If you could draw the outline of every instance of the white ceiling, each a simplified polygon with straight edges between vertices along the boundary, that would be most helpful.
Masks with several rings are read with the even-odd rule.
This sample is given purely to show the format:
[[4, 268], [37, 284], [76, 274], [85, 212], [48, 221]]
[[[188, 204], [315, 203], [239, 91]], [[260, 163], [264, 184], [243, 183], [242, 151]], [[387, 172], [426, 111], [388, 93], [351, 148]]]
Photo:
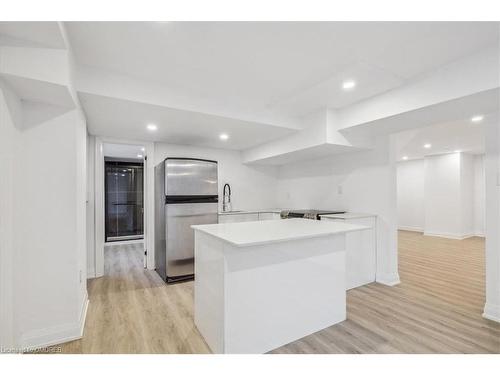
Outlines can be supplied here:
[[[79, 97], [87, 117], [89, 133], [125, 139], [160, 141], [178, 144], [186, 144], [239, 150], [247, 148], [290, 134], [291, 130], [257, 123], [252, 123], [194, 112], [178, 110], [166, 107], [111, 98], [90, 94], [80, 93]], [[150, 123], [158, 125], [158, 130], [153, 132], [148, 131], [145, 126]], [[219, 139], [221, 132], [229, 135], [230, 139], [224, 142]]]
[[[128, 75], [161, 83], [183, 95], [211, 100], [220, 105], [258, 111], [270, 109], [295, 115], [303, 114], [325, 105], [338, 108], [401, 85], [406, 81], [454, 60], [472, 53], [496, 42], [498, 38], [498, 27], [496, 23], [424, 22], [403, 23], [377, 22], [68, 22], [67, 28], [78, 63], [115, 71]], [[340, 88], [341, 81], [348, 78], [356, 79], [359, 85], [353, 92], [345, 93]]]
[[3, 44], [21, 46], [23, 45], [28, 46], [28, 45], [40, 47], [62, 49], [67, 48], [59, 26], [58, 22], [10, 22], [2, 21], [0, 24], [0, 32]]
[[[408, 160], [416, 159], [420, 159], [428, 155], [433, 155], [453, 152], [457, 150], [464, 152], [475, 154], [481, 154], [485, 152], [485, 126], [490, 123], [498, 123], [498, 113], [489, 113], [481, 123], [472, 123], [469, 119], [460, 121], [429, 126], [417, 129], [401, 132], [396, 135], [397, 160], [401, 161], [404, 156], [408, 156]], [[427, 149], [422, 146], [427, 143], [431, 144], [431, 148]]]
[[[303, 90], [294, 95], [288, 96], [271, 104], [269, 107], [277, 111], [291, 115], [298, 116], [310, 112], [315, 109], [324, 108], [332, 108], [337, 109], [392, 89], [403, 84], [404, 80], [398, 76], [375, 66], [360, 62], [357, 62], [334, 74], [329, 78]], [[342, 82], [350, 77], [355, 78], [359, 85], [355, 90], [345, 91], [341, 89]]]
[[[144, 141], [158, 141], [241, 150], [291, 134], [302, 116], [319, 109], [330, 108], [347, 110], [350, 105], [415, 81], [451, 62], [476, 53], [493, 45], [498, 48], [498, 24], [485, 22], [64, 22], [76, 60], [76, 72], [88, 71], [89, 76], [83, 76], [88, 85], [76, 84], [91, 134]], [[58, 22], [0, 22], [0, 44], [66, 48], [62, 30]], [[470, 110], [483, 109], [478, 103], [468, 106], [448, 104], [445, 115], [427, 111], [423, 124], [418, 112], [408, 119], [408, 127], [455, 120], [469, 115]], [[35, 101], [38, 91], [18, 80], [12, 83], [20, 90], [28, 91]], [[348, 92], [341, 90], [341, 82], [351, 78], [357, 81], [356, 89]], [[149, 122], [158, 124], [158, 132], [148, 132], [145, 128]], [[229, 142], [221, 142], [218, 137], [223, 132], [230, 134]], [[408, 153], [418, 151], [405, 144]], [[62, 99], [53, 92], [58, 105]], [[397, 131], [403, 128], [399, 117]]]
[[396, 115], [383, 117], [369, 122], [365, 122], [359, 125], [349, 127], [341, 130], [342, 134], [349, 139], [359, 137], [373, 137], [381, 135], [386, 135], [413, 129], [428, 127], [435, 125], [451, 123], [466, 123], [475, 114], [482, 114], [495, 113], [500, 110], [500, 89], [495, 88], [431, 105], [421, 106], [414, 110], [403, 112]]

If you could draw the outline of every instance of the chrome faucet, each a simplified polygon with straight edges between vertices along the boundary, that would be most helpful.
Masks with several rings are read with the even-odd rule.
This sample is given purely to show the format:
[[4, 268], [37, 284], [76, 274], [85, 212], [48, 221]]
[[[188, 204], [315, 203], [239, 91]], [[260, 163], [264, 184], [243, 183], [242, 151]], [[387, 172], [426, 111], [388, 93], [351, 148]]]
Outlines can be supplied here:
[[[223, 206], [222, 208], [223, 212], [230, 211], [231, 211], [231, 188], [229, 184], [227, 183], [226, 183], [223, 188]], [[226, 188], [227, 186], [227, 190], [226, 192]]]

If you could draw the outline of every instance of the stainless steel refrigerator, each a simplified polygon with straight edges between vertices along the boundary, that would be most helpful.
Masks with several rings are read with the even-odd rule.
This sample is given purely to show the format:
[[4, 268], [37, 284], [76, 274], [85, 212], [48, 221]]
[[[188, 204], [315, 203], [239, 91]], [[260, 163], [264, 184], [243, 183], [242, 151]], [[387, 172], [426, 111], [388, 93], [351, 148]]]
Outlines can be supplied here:
[[168, 283], [178, 281], [192, 279], [194, 275], [194, 231], [190, 226], [196, 224], [210, 224], [218, 222], [218, 193], [217, 162], [208, 160], [183, 158], [169, 158], [155, 167], [155, 264], [157, 273]]

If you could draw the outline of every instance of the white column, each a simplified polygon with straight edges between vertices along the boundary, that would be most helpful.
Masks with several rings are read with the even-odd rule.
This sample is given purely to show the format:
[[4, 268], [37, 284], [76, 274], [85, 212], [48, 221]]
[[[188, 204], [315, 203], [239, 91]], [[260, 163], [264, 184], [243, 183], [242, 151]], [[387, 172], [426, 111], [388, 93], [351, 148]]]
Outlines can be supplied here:
[[386, 165], [380, 169], [378, 177], [381, 181], [385, 181], [384, 187], [378, 190], [382, 195], [378, 196], [377, 200], [383, 203], [383, 212], [378, 212], [377, 223], [377, 263], [376, 282], [392, 286], [400, 283], [398, 268], [398, 245], [397, 222], [397, 181], [396, 152], [395, 137], [392, 135], [387, 138], [387, 144], [380, 150], [386, 153], [387, 161]]
[[485, 205], [486, 221], [485, 225], [486, 239], [486, 300], [483, 317], [500, 322], [500, 157], [499, 153], [500, 147], [500, 137], [499, 124], [496, 122], [486, 125], [486, 144], [485, 167], [486, 201]]

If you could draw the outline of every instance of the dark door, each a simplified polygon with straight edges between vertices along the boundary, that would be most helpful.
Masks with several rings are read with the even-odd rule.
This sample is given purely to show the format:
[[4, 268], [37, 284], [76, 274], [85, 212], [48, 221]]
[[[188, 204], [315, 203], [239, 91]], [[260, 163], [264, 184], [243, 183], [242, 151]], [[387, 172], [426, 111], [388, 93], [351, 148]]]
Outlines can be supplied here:
[[136, 239], [142, 239], [144, 234], [143, 205], [144, 200], [143, 189], [143, 163], [137, 163], [114, 161], [105, 161], [105, 224], [106, 242]]

